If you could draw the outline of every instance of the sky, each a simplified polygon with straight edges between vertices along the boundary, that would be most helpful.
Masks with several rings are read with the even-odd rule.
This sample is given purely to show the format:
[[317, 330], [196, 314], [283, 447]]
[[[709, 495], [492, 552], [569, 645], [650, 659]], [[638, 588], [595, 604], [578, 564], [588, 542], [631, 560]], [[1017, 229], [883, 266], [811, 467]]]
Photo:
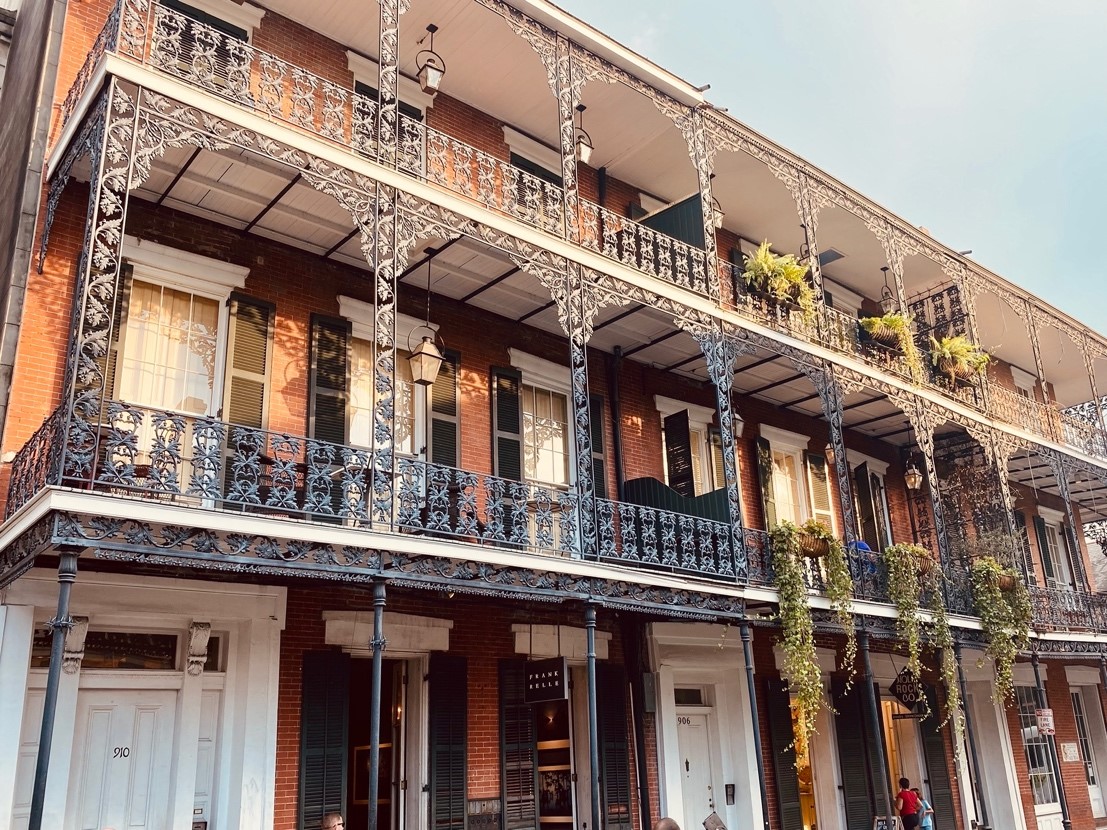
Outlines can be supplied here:
[[1099, 332], [1107, 334], [1107, 250], [1107, 141], [1107, 0], [616, 0], [553, 0], [561, 7], [694, 85], [712, 84], [705, 97], [735, 118], [791, 150], [956, 250], [973, 250], [969, 258], [1037, 294]]

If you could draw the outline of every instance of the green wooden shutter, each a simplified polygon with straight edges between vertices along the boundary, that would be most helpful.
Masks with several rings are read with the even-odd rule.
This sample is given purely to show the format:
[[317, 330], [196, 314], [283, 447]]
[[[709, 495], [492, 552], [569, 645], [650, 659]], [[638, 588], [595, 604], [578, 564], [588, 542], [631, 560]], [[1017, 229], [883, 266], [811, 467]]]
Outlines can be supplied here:
[[494, 476], [518, 481], [523, 479], [523, 457], [521, 375], [517, 370], [494, 367], [491, 372], [492, 388], [492, 415]]
[[869, 471], [867, 463], [861, 463], [854, 470], [855, 501], [856, 505], [859, 536], [875, 551], [882, 550], [884, 546], [878, 540], [878, 528]]
[[844, 805], [847, 830], [871, 830], [873, 818], [877, 811], [871, 792], [865, 722], [861, 711], [862, 701], [857, 685], [847, 695], [844, 682], [838, 678], [832, 678], [832, 689], [834, 705], [836, 710], [835, 723], [841, 780], [841, 798]]
[[348, 439], [347, 407], [349, 395], [349, 364], [348, 343], [350, 328], [349, 321], [312, 314], [311, 325], [308, 428], [310, 437], [338, 444], [346, 444]]
[[332, 811], [345, 813], [346, 807], [350, 658], [348, 654], [336, 651], [304, 652], [302, 672], [299, 827], [318, 827], [323, 816]]
[[701, 196], [697, 193], [687, 198], [664, 208], [641, 220], [640, 224], [654, 229], [699, 248], [705, 248], [704, 223]]
[[695, 497], [695, 478], [692, 458], [691, 435], [687, 410], [682, 410], [663, 418], [663, 424], [667, 469], [667, 485], [681, 495], [690, 498]]
[[501, 750], [501, 782], [504, 830], [538, 830], [537, 805], [537, 775], [534, 709], [524, 701], [525, 660], [509, 659], [499, 662]]
[[795, 767], [796, 759], [790, 697], [786, 682], [776, 678], [765, 678], [765, 700], [776, 791], [776, 797], [780, 830], [800, 830], [804, 829], [797, 772]]
[[467, 662], [466, 657], [443, 653], [432, 653], [429, 661], [428, 692], [430, 764], [430, 827], [434, 830], [464, 830], [467, 822], [466, 797], [467, 689]]
[[939, 825], [936, 821], [934, 826], [952, 826], [956, 810], [941, 725], [943, 719], [938, 713], [936, 694], [933, 687], [925, 686], [924, 690], [929, 708], [929, 716], [920, 722], [922, 746], [927, 772], [927, 786], [924, 791], [937, 817], [949, 817], [947, 825]]
[[1046, 526], [1044, 519], [1040, 516], [1034, 516], [1033, 520], [1043, 571], [1047, 580], [1056, 584], [1056, 576], [1048, 545], [1048, 538]]
[[274, 306], [263, 301], [234, 294], [230, 301], [230, 327], [228, 335], [226, 385], [223, 420], [233, 424], [255, 428], [267, 427], [269, 378]]
[[445, 358], [430, 392], [430, 436], [429, 459], [432, 463], [452, 467], [458, 467], [460, 463], [459, 452], [460, 438], [459, 433], [460, 424], [459, 409], [459, 377], [460, 353], [447, 349], [444, 354]]
[[808, 482], [808, 491], [810, 496], [813, 518], [825, 525], [829, 530], [834, 528], [834, 514], [828, 472], [828, 465], [825, 456], [808, 452], [804, 452]]
[[605, 427], [604, 417], [605, 413], [604, 398], [598, 394], [591, 394], [589, 398], [590, 408], [590, 427], [592, 458], [592, 467], [594, 494], [598, 498], [607, 498], [608, 492], [604, 447]]
[[615, 664], [597, 663], [597, 711], [600, 746], [600, 785], [605, 830], [631, 827], [631, 786], [627, 732], [627, 699], [628, 687], [623, 667]]
[[778, 522], [775, 501], [775, 494], [773, 482], [773, 467], [771, 446], [768, 440], [762, 437], [758, 437], [755, 442], [757, 459], [763, 520], [766, 531], [772, 530]]

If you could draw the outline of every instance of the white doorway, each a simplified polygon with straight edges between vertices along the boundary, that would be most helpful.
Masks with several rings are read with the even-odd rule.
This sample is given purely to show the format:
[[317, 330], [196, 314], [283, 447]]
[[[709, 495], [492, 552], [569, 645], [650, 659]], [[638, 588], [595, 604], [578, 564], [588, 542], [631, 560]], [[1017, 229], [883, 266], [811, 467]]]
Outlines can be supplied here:
[[125, 827], [131, 830], [160, 830], [168, 825], [174, 724], [177, 692], [161, 690], [92, 690], [79, 692], [67, 815], [65, 823], [66, 830], [84, 830], [88, 828]]
[[677, 733], [682, 783], [683, 820], [681, 827], [698, 827], [711, 812], [716, 811], [716, 791], [711, 759], [713, 742], [712, 730], [709, 715], [705, 713], [686, 713], [677, 715]]
[[1106, 815], [1097, 744], [1101, 745], [1103, 728], [1102, 714], [1099, 703], [1098, 687], [1071, 687], [1071, 696], [1077, 733], [1079, 754], [1084, 767], [1093, 816], [1102, 818]]

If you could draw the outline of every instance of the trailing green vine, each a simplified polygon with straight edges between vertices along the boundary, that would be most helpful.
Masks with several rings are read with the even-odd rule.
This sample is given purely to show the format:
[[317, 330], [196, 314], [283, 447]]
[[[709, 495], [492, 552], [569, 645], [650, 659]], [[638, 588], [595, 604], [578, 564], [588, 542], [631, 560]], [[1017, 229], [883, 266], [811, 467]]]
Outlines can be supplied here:
[[818, 661], [803, 560], [799, 536], [802, 532], [829, 541], [829, 554], [823, 559], [826, 591], [838, 621], [846, 628], [847, 640], [845, 666], [852, 680], [856, 650], [856, 638], [851, 609], [852, 597], [852, 583], [842, 544], [819, 522], [808, 522], [801, 529], [784, 520], [770, 531], [771, 556], [779, 594], [779, 618], [781, 626], [782, 673], [787, 676], [796, 704], [794, 744], [799, 756], [809, 744], [810, 736], [815, 733], [818, 713], [824, 702], [822, 676]]
[[777, 302], [793, 302], [798, 306], [805, 321], [809, 323], [814, 321], [816, 314], [816, 293], [806, 278], [808, 266], [799, 263], [794, 254], [776, 255], [772, 253], [770, 243], [766, 240], [759, 247], [756, 253], [744, 255], [745, 265], [743, 277], [747, 285], [769, 295]]
[[917, 383], [922, 383], [926, 378], [925, 365], [920, 351], [915, 343], [911, 316], [897, 312], [890, 312], [878, 317], [865, 317], [858, 320], [861, 327], [871, 336], [878, 336], [882, 330], [891, 331], [895, 336], [897, 345], [902, 354], [904, 363], [912, 380]]
[[919, 557], [930, 557], [930, 552], [920, 546], [911, 544], [897, 544], [885, 548], [881, 555], [888, 573], [888, 592], [897, 612], [896, 626], [899, 634], [907, 643], [908, 670], [917, 677], [921, 677], [920, 642], [920, 622], [918, 614], [922, 587], [919, 576]]
[[1012, 668], [1019, 651], [1029, 647], [1029, 634], [1032, 615], [1029, 594], [1018, 573], [1012, 567], [1006, 567], [991, 556], [983, 556], [972, 562], [971, 577], [974, 601], [987, 642], [985, 654], [992, 658], [995, 667], [994, 702], [1004, 706], [1013, 696], [1014, 690]]

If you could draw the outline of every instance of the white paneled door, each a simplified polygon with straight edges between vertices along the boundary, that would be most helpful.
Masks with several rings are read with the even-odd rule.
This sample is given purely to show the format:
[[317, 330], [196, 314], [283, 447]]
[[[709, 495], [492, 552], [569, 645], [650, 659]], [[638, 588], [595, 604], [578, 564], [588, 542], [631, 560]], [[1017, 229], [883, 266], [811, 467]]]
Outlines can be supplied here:
[[677, 717], [677, 729], [682, 779], [682, 796], [685, 820], [680, 826], [693, 828], [701, 826], [704, 819], [716, 809], [711, 762], [709, 720], [706, 714], [682, 714]]
[[66, 830], [100, 830], [105, 827], [132, 830], [161, 830], [169, 825], [169, 802], [176, 692], [149, 690], [88, 690], [79, 692], [66, 823]]

